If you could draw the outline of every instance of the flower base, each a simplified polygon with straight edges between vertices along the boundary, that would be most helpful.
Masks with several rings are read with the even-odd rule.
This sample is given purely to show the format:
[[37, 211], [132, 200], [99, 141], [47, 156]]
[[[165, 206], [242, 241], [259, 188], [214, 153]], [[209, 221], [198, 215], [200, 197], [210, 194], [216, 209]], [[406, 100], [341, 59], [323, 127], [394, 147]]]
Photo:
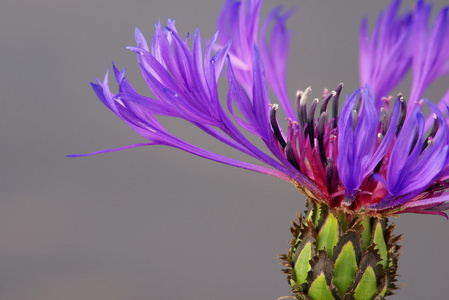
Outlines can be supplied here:
[[377, 218], [363, 215], [357, 216], [337, 211], [326, 205], [308, 202], [308, 208], [304, 217], [298, 216], [297, 222], [292, 222], [291, 231], [294, 237], [290, 241], [291, 246], [288, 253], [279, 256], [286, 269], [282, 270], [288, 275], [287, 279], [292, 288], [293, 295], [298, 299], [326, 300], [339, 299], [354, 299], [361, 300], [382, 299], [391, 294], [396, 287], [395, 282], [400, 247], [397, 243], [402, 237], [391, 235], [395, 225], [388, 225], [387, 218]]

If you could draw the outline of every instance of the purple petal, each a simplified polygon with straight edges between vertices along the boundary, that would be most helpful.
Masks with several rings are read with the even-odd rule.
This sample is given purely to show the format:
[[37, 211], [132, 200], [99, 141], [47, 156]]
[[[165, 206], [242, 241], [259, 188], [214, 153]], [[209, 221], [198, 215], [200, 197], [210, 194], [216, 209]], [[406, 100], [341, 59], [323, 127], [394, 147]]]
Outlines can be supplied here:
[[397, 126], [396, 126], [399, 116], [400, 104], [400, 100], [398, 99], [395, 104], [393, 110], [390, 120], [390, 124], [384, 138], [381, 143], [367, 163], [363, 176], [364, 178], [369, 175], [380, 161], [385, 155], [394, 139]]
[[[265, 66], [267, 77], [267, 82], [279, 100], [285, 112], [287, 117], [296, 120], [296, 116], [291, 105], [287, 92], [287, 82], [286, 78], [290, 44], [292, 33], [286, 28], [286, 21], [294, 12], [293, 8], [281, 15], [282, 7], [278, 6], [267, 16], [260, 30], [259, 45], [262, 56]], [[272, 35], [268, 36], [268, 27], [274, 22], [271, 34]]]
[[129, 145], [122, 147], [110, 149], [106, 149], [89, 153], [83, 154], [71, 154], [65, 156], [67, 157], [80, 157], [89, 156], [93, 155], [106, 153], [119, 151], [123, 150], [137, 147], [154, 145], [158, 145], [159, 143], [152, 142], [150, 143], [141, 143], [137, 144]]
[[[360, 80], [362, 86], [367, 84], [372, 88], [376, 101], [376, 108], [380, 110], [381, 104], [381, 98], [389, 95], [392, 89], [401, 82], [410, 67], [412, 55], [411, 49], [416, 46], [411, 44], [412, 22], [412, 14], [408, 12], [398, 16], [401, 0], [393, 0], [385, 12], [380, 14], [375, 25], [371, 38], [369, 38], [367, 20], [363, 19], [360, 30], [360, 58], [359, 62]], [[390, 67], [394, 64], [394, 68]]]
[[414, 17], [414, 42], [413, 63], [413, 68], [412, 87], [409, 105], [410, 108], [414, 106], [416, 101], [420, 100], [428, 86], [437, 79], [442, 76], [447, 75], [448, 70], [447, 67], [449, 56], [449, 21], [447, 15], [449, 8], [444, 8], [437, 16], [429, 33], [428, 25], [431, 14], [432, 4], [427, 4], [423, 1], [419, 1], [416, 7]]
[[253, 94], [253, 104], [255, 112], [255, 117], [259, 124], [260, 132], [263, 137], [271, 136], [268, 119], [269, 111], [269, 99], [268, 92], [265, 80], [265, 73], [263, 63], [258, 48], [254, 46], [254, 77]]

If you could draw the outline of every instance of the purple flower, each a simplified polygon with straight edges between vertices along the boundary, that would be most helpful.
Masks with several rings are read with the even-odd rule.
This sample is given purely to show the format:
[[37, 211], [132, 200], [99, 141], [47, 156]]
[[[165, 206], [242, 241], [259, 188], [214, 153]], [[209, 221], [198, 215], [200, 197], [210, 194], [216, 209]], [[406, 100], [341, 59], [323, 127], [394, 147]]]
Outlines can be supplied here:
[[[165, 27], [158, 22], [150, 46], [139, 30], [135, 31], [136, 46], [127, 48], [136, 54], [142, 75], [154, 97], [146, 97], [137, 92], [127, 80], [124, 69], [120, 71], [113, 64], [113, 71], [119, 88], [117, 93], [110, 92], [108, 71], [103, 81], [97, 80], [92, 86], [99, 99], [134, 130], [150, 142], [85, 154], [89, 155], [148, 145], [163, 145], [177, 148], [214, 161], [274, 176], [291, 182], [311, 199], [349, 212], [387, 215], [407, 212], [446, 215], [443, 211], [449, 208], [449, 123], [445, 116], [449, 102], [449, 90], [436, 105], [423, 97], [427, 87], [437, 79], [449, 73], [449, 31], [448, 8], [443, 9], [430, 25], [431, 5], [419, 0], [415, 7], [399, 15], [400, 0], [394, 0], [384, 13], [380, 14], [371, 35], [368, 31], [366, 19], [362, 21], [360, 36], [360, 88], [347, 98], [338, 115], [338, 109], [342, 83], [331, 92], [324, 91], [321, 99], [309, 100], [311, 88], [296, 92], [295, 106], [291, 105], [286, 86], [287, 61], [291, 34], [285, 23], [294, 11], [276, 7], [259, 25], [262, 0], [242, 1], [226, 0], [217, 22], [218, 32], [203, 44], [198, 28], [193, 37], [184, 39], [178, 35], [174, 21], [169, 19]], [[167, 131], [155, 116], [177, 117], [185, 120], [221, 142], [246, 154], [262, 163], [258, 165], [219, 155], [183, 141]], [[411, 69], [412, 75], [412, 86], [406, 101], [402, 94], [392, 98], [390, 94]], [[219, 79], [227, 81], [229, 87], [226, 102], [219, 98], [217, 87]], [[245, 131], [259, 137], [267, 148], [262, 150], [245, 137]], [[282, 130], [275, 113], [281, 106], [287, 117], [286, 127]], [[425, 117], [422, 111], [423, 105], [429, 106], [431, 116]], [[268, 88], [277, 98], [269, 100]], [[222, 70], [227, 64], [227, 74]]]

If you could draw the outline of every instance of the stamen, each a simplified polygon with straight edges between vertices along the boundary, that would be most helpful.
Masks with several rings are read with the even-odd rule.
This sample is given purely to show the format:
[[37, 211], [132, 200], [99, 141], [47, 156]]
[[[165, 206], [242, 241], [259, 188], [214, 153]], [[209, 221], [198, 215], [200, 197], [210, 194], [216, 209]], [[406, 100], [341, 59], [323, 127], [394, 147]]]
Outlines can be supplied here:
[[300, 168], [293, 152], [294, 151], [291, 144], [291, 141], [289, 140], [286, 145], [285, 150], [287, 159], [299, 172], [300, 170]]
[[324, 112], [326, 112], [327, 111], [327, 107], [328, 103], [332, 97], [335, 97], [336, 93], [337, 92], [333, 91], [327, 95], [324, 99], [320, 109], [320, 115]]
[[328, 155], [329, 159], [333, 159], [334, 157], [334, 148], [335, 142], [337, 138], [336, 139], [336, 135], [330, 135], [329, 140], [329, 145], [328, 147], [329, 151]]
[[332, 191], [333, 173], [333, 159], [331, 158], [329, 158], [328, 163], [326, 169], [326, 170], [327, 188], [329, 193], [330, 195]]
[[393, 96], [390, 96], [386, 97], [382, 97], [381, 99], [381, 103], [382, 101], [385, 105], [384, 106], [387, 111], [389, 110], [390, 104], [392, 97]]
[[309, 137], [310, 141], [311, 149], [313, 149], [315, 144], [314, 141], [315, 137], [314, 132], [314, 117], [316, 108], [319, 101], [316, 97], [313, 101], [309, 110], [307, 122], [307, 130]]
[[439, 128], [439, 122], [436, 114], [433, 115], [434, 121], [434, 123], [432, 128], [429, 134], [429, 136], [434, 137], [435, 137], [436, 134]]
[[383, 162], [383, 157], [376, 166], [373, 171], [373, 174], [378, 173], [381, 167]]
[[358, 94], [357, 100], [354, 106], [353, 110], [356, 110], [358, 112], [360, 109], [362, 102], [362, 94], [360, 91]]
[[298, 119], [299, 120], [300, 120], [301, 112], [300, 108], [301, 108], [300, 102], [303, 94], [303, 91], [299, 90], [297, 90], [296, 95], [296, 99], [295, 103], [296, 105], [295, 109], [296, 107], [296, 112]]
[[276, 117], [276, 110], [278, 109], [279, 105], [277, 104], [273, 104], [271, 109], [270, 112], [270, 120], [273, 131], [279, 143], [283, 149], [285, 148], [286, 144], [279, 127], [278, 124]]
[[401, 130], [404, 124], [407, 113], [407, 106], [406, 102], [403, 97], [402, 94], [399, 93], [396, 101], [400, 101], [401, 107], [400, 113], [398, 121], [397, 128], [395, 134], [397, 136]]
[[427, 137], [422, 146], [421, 152], [423, 152], [426, 148], [429, 145], [433, 144], [433, 139], [435, 136], [439, 128], [439, 122], [437, 118], [436, 114], [433, 115], [434, 119], [433, 125]]
[[413, 151], [415, 147], [419, 137], [419, 133], [418, 128], [416, 128], [415, 132], [414, 141], [413, 139], [412, 145], [410, 149], [409, 155], [410, 155], [412, 151]]
[[327, 122], [327, 114], [325, 110], [324, 112], [322, 112], [319, 118], [317, 130], [317, 139], [319, 148], [320, 156], [321, 161], [324, 168], [327, 164], [327, 160], [325, 151], [324, 146], [324, 140], [325, 126]]
[[355, 129], [357, 124], [358, 116], [358, 112], [357, 110], [353, 110], [352, 113], [352, 118], [353, 132]]
[[295, 131], [295, 125], [297, 125], [297, 122], [293, 121], [289, 118], [287, 118], [288, 123], [287, 134], [287, 140], [291, 140], [294, 139]]
[[386, 132], [388, 128], [388, 122], [387, 113], [385, 109], [385, 108], [382, 107], [380, 111], [381, 127], [381, 133], [382, 137], [386, 135]]
[[333, 96], [333, 103], [332, 114], [333, 120], [331, 128], [333, 129], [337, 127], [338, 115], [338, 105], [341, 89], [342, 91], [343, 83], [340, 83], [335, 90], [336, 94], [334, 98]]
[[[311, 93], [312, 90], [311, 87], [307, 87], [304, 92], [300, 94], [299, 104], [298, 109], [298, 118], [301, 130], [302, 131], [304, 131], [304, 127], [306, 122], [307, 122], [307, 108], [306, 106], [308, 97]], [[299, 96], [298, 94], [300, 93], [297, 93], [298, 97]]]

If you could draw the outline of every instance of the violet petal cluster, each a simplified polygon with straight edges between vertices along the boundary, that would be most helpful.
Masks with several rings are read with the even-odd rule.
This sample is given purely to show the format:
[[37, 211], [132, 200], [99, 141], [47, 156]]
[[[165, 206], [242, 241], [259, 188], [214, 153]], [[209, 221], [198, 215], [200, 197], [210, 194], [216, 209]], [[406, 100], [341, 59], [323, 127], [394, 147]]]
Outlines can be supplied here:
[[[386, 10], [380, 14], [370, 35], [366, 20], [362, 21], [360, 33], [360, 88], [346, 98], [339, 113], [342, 83], [332, 91], [324, 90], [321, 99], [310, 99], [311, 87], [297, 92], [294, 106], [290, 102], [286, 81], [289, 47], [292, 35], [285, 24], [294, 11], [277, 7], [260, 23], [261, 0], [226, 0], [217, 22], [218, 32], [204, 43], [197, 28], [193, 37], [181, 38], [176, 30], [175, 22], [169, 19], [166, 26], [157, 23], [151, 43], [147, 43], [139, 29], [135, 31], [136, 46], [127, 48], [136, 54], [141, 73], [153, 96], [149, 97], [138, 92], [126, 79], [125, 70], [113, 69], [118, 88], [117, 94], [110, 91], [108, 70], [103, 81], [97, 80], [92, 86], [98, 98], [112, 111], [149, 142], [116, 149], [105, 150], [83, 155], [89, 155], [148, 145], [163, 145], [173, 147], [218, 162], [277, 177], [291, 182], [311, 199], [349, 212], [387, 215], [407, 212], [446, 215], [443, 211], [449, 208], [449, 131], [446, 107], [449, 103], [449, 90], [436, 105], [423, 97], [430, 84], [449, 73], [449, 29], [448, 8], [444, 8], [431, 23], [431, 4], [419, 0], [415, 7], [400, 14], [400, 0], [394, 0]], [[262, 165], [254, 164], [217, 154], [191, 144], [169, 133], [155, 116], [177, 117], [185, 120], [219, 141], [260, 161]], [[392, 91], [411, 70], [412, 76], [411, 90], [406, 95], [390, 96]], [[218, 80], [228, 81], [227, 99], [219, 99]], [[276, 117], [276, 111], [281, 106], [287, 118], [283, 130]], [[246, 138], [246, 132], [256, 136], [267, 146], [263, 149]], [[427, 118], [423, 113], [424, 104], [432, 111]], [[276, 99], [270, 99], [269, 89], [274, 93]]]

